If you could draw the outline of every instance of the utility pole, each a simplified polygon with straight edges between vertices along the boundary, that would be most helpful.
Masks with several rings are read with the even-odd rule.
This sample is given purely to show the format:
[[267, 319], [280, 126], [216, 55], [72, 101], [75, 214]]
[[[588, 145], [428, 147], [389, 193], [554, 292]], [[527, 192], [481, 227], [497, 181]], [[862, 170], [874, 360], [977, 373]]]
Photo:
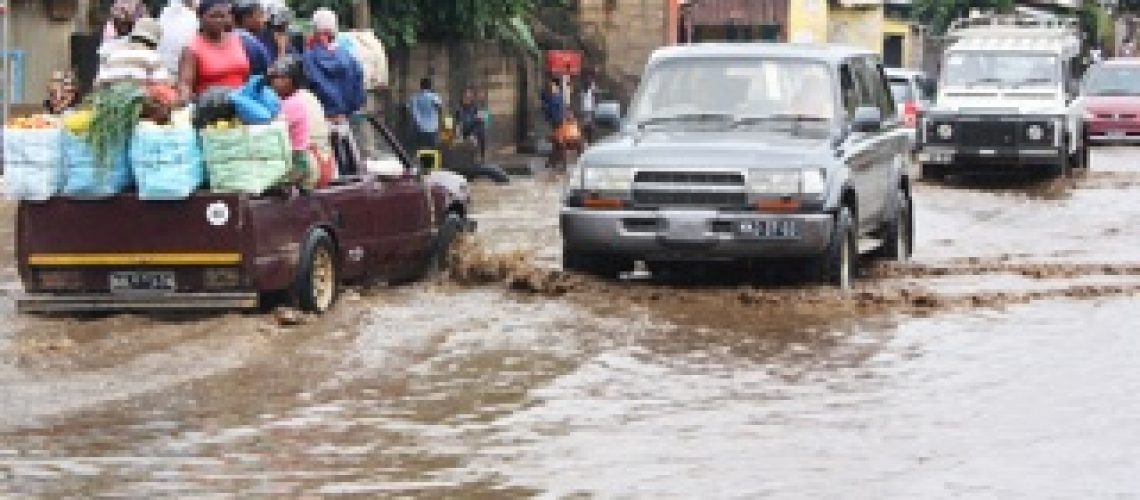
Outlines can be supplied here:
[[353, 7], [354, 27], [359, 30], [365, 30], [372, 31], [372, 27], [369, 0], [355, 0]]

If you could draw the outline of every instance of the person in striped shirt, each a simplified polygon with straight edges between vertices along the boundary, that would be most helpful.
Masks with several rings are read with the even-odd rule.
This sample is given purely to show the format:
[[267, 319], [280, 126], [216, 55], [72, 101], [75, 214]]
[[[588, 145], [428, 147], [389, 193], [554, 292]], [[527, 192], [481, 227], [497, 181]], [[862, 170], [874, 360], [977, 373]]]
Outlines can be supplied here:
[[110, 51], [100, 66], [94, 83], [97, 87], [124, 82], [133, 82], [143, 85], [171, 85], [174, 81], [173, 75], [163, 64], [157, 48], [161, 38], [161, 28], [157, 20], [150, 18], [142, 18], [137, 21], [126, 42]]

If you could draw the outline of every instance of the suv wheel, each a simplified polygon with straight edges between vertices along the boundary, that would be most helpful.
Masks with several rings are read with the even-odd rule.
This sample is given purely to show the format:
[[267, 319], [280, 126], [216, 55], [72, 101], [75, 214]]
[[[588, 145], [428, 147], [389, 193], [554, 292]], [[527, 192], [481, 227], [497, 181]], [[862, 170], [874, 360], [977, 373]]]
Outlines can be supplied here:
[[857, 233], [851, 209], [844, 205], [835, 216], [835, 222], [829, 243], [824, 253], [811, 261], [812, 271], [819, 282], [831, 284], [844, 290], [850, 289], [858, 272], [858, 261], [859, 257]]
[[609, 278], [616, 278], [622, 272], [631, 268], [633, 264], [630, 260], [614, 255], [599, 253], [589, 253], [570, 250], [563, 248], [563, 269], [567, 271], [576, 272]]
[[888, 223], [883, 234], [883, 242], [878, 255], [884, 258], [900, 262], [908, 260], [913, 251], [913, 202], [905, 190], [900, 188], [897, 192], [897, 202], [898, 206], [894, 219]]

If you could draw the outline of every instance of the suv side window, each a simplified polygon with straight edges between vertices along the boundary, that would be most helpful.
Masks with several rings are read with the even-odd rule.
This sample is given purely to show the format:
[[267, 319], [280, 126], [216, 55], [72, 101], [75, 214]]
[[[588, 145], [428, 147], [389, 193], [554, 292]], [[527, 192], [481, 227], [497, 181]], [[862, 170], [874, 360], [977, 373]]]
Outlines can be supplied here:
[[843, 63], [840, 67], [840, 86], [842, 102], [846, 115], [846, 120], [849, 121], [854, 118], [855, 110], [860, 106], [860, 94], [852, 72], [850, 63]]
[[878, 83], [876, 87], [878, 90], [874, 93], [877, 97], [877, 103], [884, 121], [893, 121], [897, 117], [895, 103], [892, 98], [889, 84], [884, 74], [883, 68], [881, 64], [877, 63], [869, 67], [870, 71], [870, 78]]

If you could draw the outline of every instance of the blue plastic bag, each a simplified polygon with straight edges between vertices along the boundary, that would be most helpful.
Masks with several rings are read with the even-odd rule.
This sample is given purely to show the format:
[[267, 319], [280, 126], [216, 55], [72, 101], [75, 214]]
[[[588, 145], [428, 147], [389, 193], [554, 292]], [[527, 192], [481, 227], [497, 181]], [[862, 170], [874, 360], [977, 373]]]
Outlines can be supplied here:
[[45, 201], [59, 192], [62, 182], [62, 164], [61, 129], [22, 129], [4, 128], [3, 135], [4, 187], [7, 196], [11, 199], [22, 200]]
[[270, 123], [277, 115], [280, 109], [280, 100], [273, 89], [269, 86], [263, 75], [254, 75], [244, 86], [233, 93], [230, 98], [234, 106], [237, 116], [246, 125], [262, 125]]
[[138, 198], [144, 200], [177, 200], [186, 199], [205, 182], [205, 168], [197, 133], [191, 128], [161, 128], [140, 126], [133, 136], [130, 149], [130, 160], [138, 188]]
[[64, 130], [62, 137], [62, 153], [64, 169], [64, 181], [62, 191], [64, 195], [79, 198], [106, 198], [123, 192], [130, 184], [132, 179], [128, 159], [128, 148], [124, 147], [115, 157], [111, 165], [104, 166], [97, 163], [92, 150], [86, 141]]

